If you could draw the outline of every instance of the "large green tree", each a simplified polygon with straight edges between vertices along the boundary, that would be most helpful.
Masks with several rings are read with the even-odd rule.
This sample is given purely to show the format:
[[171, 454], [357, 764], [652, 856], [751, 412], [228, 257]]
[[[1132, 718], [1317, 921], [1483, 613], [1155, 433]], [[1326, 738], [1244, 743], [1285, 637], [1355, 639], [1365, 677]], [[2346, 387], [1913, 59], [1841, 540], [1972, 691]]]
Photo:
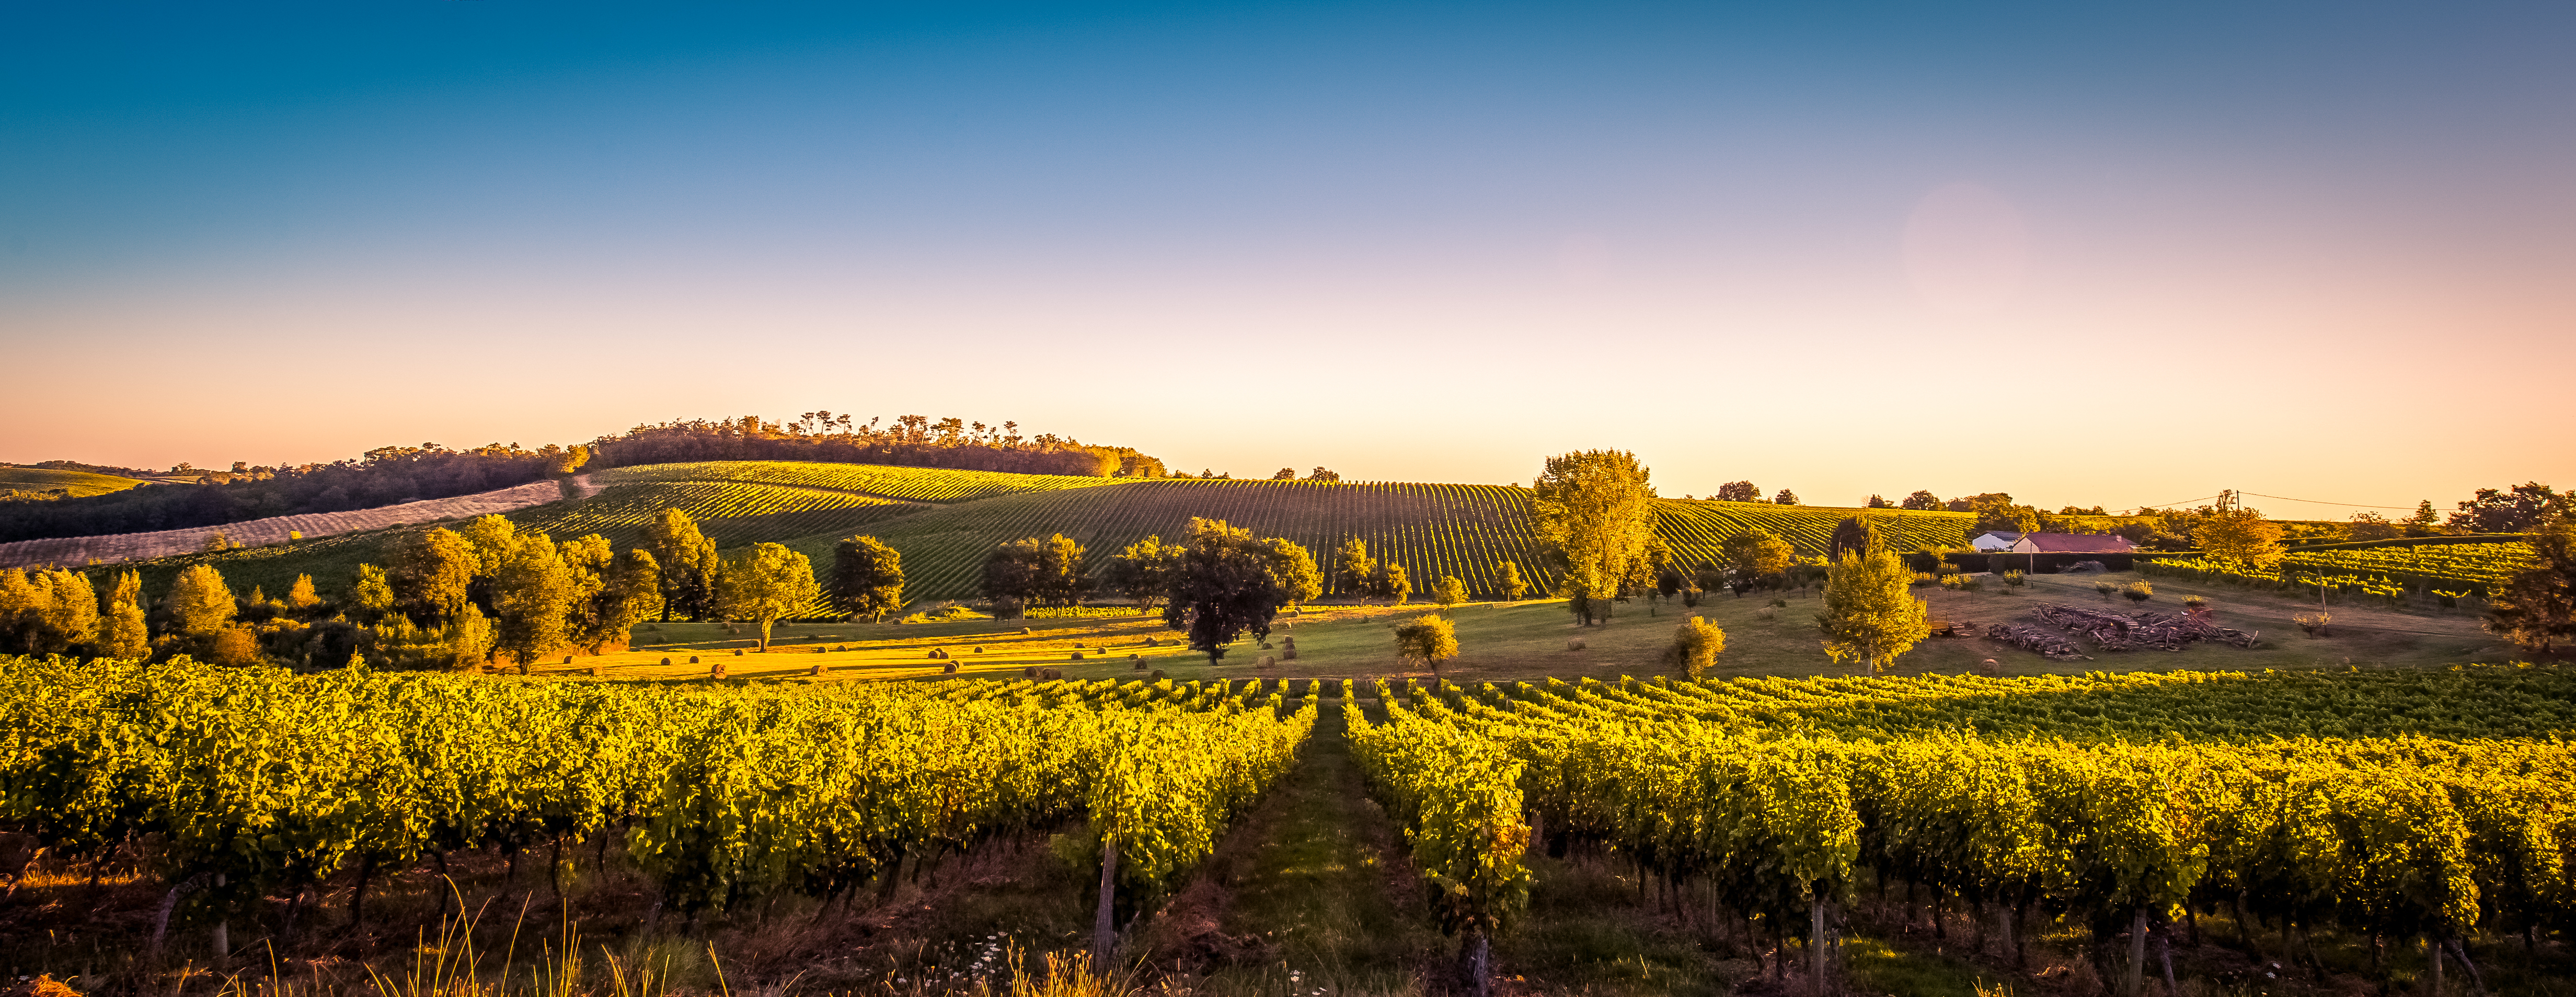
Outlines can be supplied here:
[[1649, 470], [1627, 451], [1593, 450], [1548, 457], [1542, 473], [1534, 482], [1533, 520], [1540, 537], [1566, 566], [1566, 594], [1574, 600], [1577, 612], [1588, 624], [1592, 604], [1608, 599], [1635, 573], [1637, 562], [1647, 557], [1649, 541], [1653, 538], [1652, 489]]
[[1323, 590], [1321, 573], [1313, 556], [1302, 546], [1286, 539], [1273, 537], [1262, 540], [1275, 579], [1288, 606], [1302, 605], [1320, 596]]
[[96, 645], [99, 656], [128, 660], [139, 660], [149, 655], [150, 645], [140, 577], [137, 572], [129, 571], [117, 575], [101, 617]]
[[486, 532], [484, 544], [503, 547], [489, 584], [496, 625], [496, 651], [510, 653], [521, 665], [533, 665], [539, 656], [568, 642], [567, 621], [574, 606], [583, 597], [573, 568], [564, 561], [563, 552], [544, 532], [519, 535], [513, 533]]
[[1371, 556], [1366, 543], [1358, 538], [1352, 538], [1342, 543], [1333, 556], [1331, 565], [1332, 583], [1342, 596], [1366, 598], [1372, 595], [1379, 572], [1377, 560]]
[[1500, 593], [1506, 601], [1518, 601], [1528, 592], [1528, 585], [1516, 562], [1504, 561], [1499, 565]]
[[1163, 618], [1168, 627], [1187, 630], [1190, 647], [1208, 654], [1210, 664], [1221, 664], [1227, 646], [1247, 632], [1267, 638], [1275, 615], [1291, 601], [1271, 543], [1221, 521], [1194, 517], [1177, 545], [1181, 552], [1174, 562]]
[[854, 620], [864, 617], [876, 622], [904, 605], [905, 576], [899, 552], [872, 536], [858, 535], [840, 540], [835, 546], [832, 566], [825, 588], [827, 600], [834, 610]]
[[775, 622], [802, 611], [821, 597], [821, 588], [806, 556], [777, 543], [760, 543], [725, 566], [720, 575], [720, 608], [727, 618], [753, 621], [758, 626], [760, 650], [767, 651]]
[[2280, 525], [2264, 518], [2260, 512], [2252, 509], [2236, 509], [2209, 514], [2195, 525], [2192, 535], [2209, 558], [2267, 570], [2282, 559], [2284, 549], [2280, 542], [2283, 532]]
[[2538, 654], [2547, 655], [2576, 644], [2576, 524], [2563, 517], [2553, 517], [2528, 539], [2535, 565], [2514, 575], [2490, 601], [2486, 629]]
[[1076, 606], [1090, 587], [1084, 571], [1084, 549], [1076, 542], [1058, 533], [1044, 540], [1030, 537], [997, 545], [987, 556], [981, 575], [981, 591], [1003, 615], [1016, 615], [1029, 606]]
[[1172, 569], [1182, 550], [1179, 545], [1164, 545], [1157, 534], [1128, 545], [1109, 560], [1103, 570], [1103, 584], [1110, 591], [1133, 602], [1141, 615], [1158, 608], [1168, 593]]
[[1743, 589], [1756, 585], [1773, 585], [1795, 562], [1795, 550], [1787, 542], [1765, 530], [1753, 529], [1729, 535], [1720, 544], [1731, 576], [1730, 583], [1740, 597]]
[[1864, 550], [1846, 552], [1830, 569], [1823, 597], [1824, 611], [1816, 618], [1825, 635], [1822, 646], [1834, 662], [1864, 664], [1874, 672], [1886, 670], [1902, 654], [1929, 635], [1928, 603], [1911, 595], [1912, 571], [1873, 534]]
[[421, 534], [400, 550], [389, 573], [391, 585], [401, 604], [419, 623], [452, 618], [470, 601], [471, 585], [481, 563], [476, 551], [460, 532], [438, 527]]
[[168, 632], [188, 638], [207, 638], [232, 625], [238, 610], [236, 599], [218, 571], [209, 564], [196, 564], [184, 569], [177, 575], [163, 600]]
[[1427, 614], [1397, 628], [1396, 637], [1399, 656], [1405, 660], [1421, 662], [1436, 674], [1441, 663], [1457, 656], [1460, 648], [1452, 621], [1435, 614]]
[[705, 619], [716, 611], [717, 589], [723, 566], [714, 543], [704, 536], [693, 519], [681, 509], [665, 508], [645, 527], [642, 547], [658, 565], [662, 601], [661, 618], [667, 622], [674, 613], [695, 620]]

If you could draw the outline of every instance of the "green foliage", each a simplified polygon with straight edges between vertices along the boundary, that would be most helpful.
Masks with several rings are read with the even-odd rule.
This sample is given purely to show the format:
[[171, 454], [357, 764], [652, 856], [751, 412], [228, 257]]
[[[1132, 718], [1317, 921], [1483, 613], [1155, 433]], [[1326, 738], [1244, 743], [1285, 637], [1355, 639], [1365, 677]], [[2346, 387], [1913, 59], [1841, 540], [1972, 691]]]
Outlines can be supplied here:
[[238, 611], [235, 599], [219, 572], [210, 566], [200, 564], [186, 569], [178, 575], [161, 603], [172, 633], [188, 637], [208, 637], [230, 626]]
[[1059, 532], [1045, 540], [1029, 537], [996, 546], [986, 557], [980, 592], [1008, 616], [1029, 605], [1056, 606], [1076, 606], [1090, 587], [1084, 571], [1082, 546]]
[[2518, 646], [2542, 655], [2576, 644], [2576, 527], [2564, 523], [2532, 535], [2528, 541], [2534, 566], [2518, 573], [2492, 598], [2485, 629], [2513, 641]]
[[1715, 662], [1717, 655], [1725, 651], [1726, 639], [1723, 630], [1700, 616], [1694, 615], [1676, 629], [1674, 642], [1665, 652], [1666, 663], [1680, 671], [1685, 678], [1696, 680]]
[[396, 606], [396, 596], [385, 571], [373, 564], [359, 564], [355, 577], [343, 600], [348, 613], [363, 625], [375, 623]]
[[598, 486], [653, 482], [743, 482], [838, 491], [901, 501], [955, 503], [1022, 493], [1119, 484], [1123, 479], [1083, 475], [1051, 475], [862, 464], [796, 461], [714, 461], [621, 467], [593, 474], [590, 480]]
[[1928, 604], [1910, 593], [1913, 574], [1897, 554], [1877, 545], [1848, 553], [1832, 567], [1823, 596], [1824, 610], [1816, 619], [1826, 636], [1822, 643], [1828, 656], [1837, 663], [1865, 664], [1874, 672], [1885, 671], [1900, 656], [1929, 634]]
[[1262, 540], [1272, 574], [1287, 605], [1294, 606], [1309, 602], [1322, 594], [1323, 587], [1321, 574], [1314, 559], [1305, 547], [1283, 538], [1272, 537]]
[[1134, 602], [1140, 613], [1149, 612], [1160, 606], [1170, 587], [1172, 569], [1183, 549], [1178, 545], [1163, 546], [1158, 536], [1148, 536], [1129, 545], [1113, 556], [1103, 568], [1102, 585], [1109, 591]]
[[1532, 526], [1551, 552], [1566, 568], [1565, 591], [1596, 601], [1612, 597], [1646, 554], [1648, 542], [1654, 535], [1654, 497], [1649, 471], [1629, 451], [1579, 451], [1547, 458], [1540, 476], [1533, 481]]
[[1746, 583], [1773, 584], [1791, 568], [1797, 555], [1792, 547], [1767, 531], [1755, 529], [1728, 537], [1721, 546], [1733, 582]]
[[1499, 564], [1500, 584], [1498, 590], [1505, 601], [1519, 601], [1529, 590], [1516, 562], [1504, 561]]
[[652, 556], [658, 568], [658, 582], [663, 601], [662, 616], [666, 621], [673, 612], [697, 621], [714, 614], [723, 566], [714, 543], [700, 531], [694, 518], [682, 510], [666, 507], [645, 528], [641, 548]]
[[454, 617], [469, 600], [471, 583], [483, 564], [473, 544], [457, 531], [441, 528], [416, 535], [399, 551], [390, 573], [392, 586], [402, 597], [402, 606], [420, 621]]
[[1469, 600], [1469, 595], [1463, 582], [1454, 576], [1444, 576], [1433, 588], [1433, 601], [1445, 609], [1451, 609]]
[[832, 609], [853, 619], [864, 617], [875, 621], [904, 606], [904, 577], [900, 553], [872, 536], [853, 536], [836, 543], [829, 581], [825, 586], [827, 600]]
[[1343, 542], [1334, 555], [1332, 565], [1333, 580], [1338, 591], [1346, 595], [1366, 596], [1372, 593], [1375, 580], [1379, 574], [1378, 563], [1370, 554], [1365, 540], [1354, 537]]
[[1188, 631], [1190, 647], [1208, 654], [1210, 664], [1221, 663], [1228, 645], [1248, 631], [1258, 638], [1267, 638], [1276, 613], [1287, 605], [1291, 594], [1283, 584], [1273, 545], [1223, 521], [1193, 518], [1178, 546], [1180, 552], [1173, 562], [1163, 619], [1169, 627]]
[[822, 595], [808, 557], [776, 543], [763, 543], [755, 546], [727, 563], [720, 579], [720, 607], [727, 618], [754, 621], [759, 628], [759, 649], [767, 651], [775, 622], [804, 610]]
[[2200, 520], [2194, 531], [2194, 539], [2210, 559], [2244, 566], [2257, 570], [2268, 570], [2280, 562], [2284, 553], [2280, 542], [2283, 532], [2281, 525], [2265, 519], [2257, 510], [2238, 509], [2222, 513], [2214, 513]]
[[1459, 647], [1453, 624], [1445, 617], [1427, 614], [1397, 628], [1396, 639], [1399, 656], [1407, 660], [1421, 662], [1436, 672], [1441, 663], [1458, 655]]

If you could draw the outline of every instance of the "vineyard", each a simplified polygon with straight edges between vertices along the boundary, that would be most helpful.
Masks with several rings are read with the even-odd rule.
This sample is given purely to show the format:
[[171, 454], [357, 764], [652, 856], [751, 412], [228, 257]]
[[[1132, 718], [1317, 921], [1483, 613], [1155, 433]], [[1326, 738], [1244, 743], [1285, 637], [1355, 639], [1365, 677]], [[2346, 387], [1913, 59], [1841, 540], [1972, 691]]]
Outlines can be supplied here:
[[1968, 544], [1966, 532], [1976, 519], [1963, 513], [1786, 506], [1764, 503], [1665, 500], [1656, 504], [1657, 530], [1683, 564], [1723, 563], [1720, 545], [1728, 536], [1752, 530], [1767, 531], [1792, 545], [1800, 556], [1821, 557], [1830, 552], [1832, 531], [1842, 520], [1856, 514], [1877, 525], [1890, 547], [1903, 551], [1962, 548]]
[[2321, 585], [2330, 590], [2387, 600], [2394, 606], [2419, 597], [2451, 607], [2461, 596], [2485, 596], [2502, 587], [2512, 576], [2533, 564], [2528, 543], [2509, 541], [2375, 546], [2290, 552], [2271, 570], [2254, 569], [2191, 555], [2141, 560], [2137, 568], [2143, 573], [2223, 582], [2241, 587], [2287, 591], [2303, 589], [2312, 593]]
[[12, 492], [46, 493], [59, 490], [71, 497], [83, 497], [115, 492], [145, 484], [143, 480], [81, 471], [30, 467], [0, 466], [0, 497]]
[[111, 563], [158, 558], [204, 550], [210, 538], [219, 533], [233, 544], [252, 547], [285, 543], [298, 538], [317, 538], [489, 514], [502, 514], [559, 501], [565, 493], [556, 481], [539, 481], [506, 489], [350, 511], [277, 516], [216, 526], [96, 536], [33, 539], [0, 544], [0, 566], [31, 564], [83, 565], [93, 561]]
[[[1404, 566], [1418, 591], [1444, 575], [1456, 575], [1477, 593], [1497, 590], [1500, 562], [1517, 561], [1535, 590], [1546, 585], [1527, 516], [1528, 491], [1496, 486], [1436, 484], [1347, 484], [1322, 482], [1177, 479], [1007, 496], [906, 517], [879, 529], [878, 536], [903, 553], [909, 594], [917, 598], [965, 598], [974, 594], [981, 562], [994, 545], [1023, 537], [1063, 533], [1085, 544], [1095, 570], [1121, 548], [1150, 534], [1174, 538], [1193, 516], [1222, 519], [1265, 536], [1282, 536], [1307, 547], [1321, 561], [1345, 539], [1366, 540], [1373, 554]], [[816, 536], [789, 543], [809, 556], [826, 560], [835, 536]]]
[[1461, 915], [1507, 922], [1526, 897], [1524, 854], [1535, 834], [1553, 855], [1585, 841], [1632, 857], [1666, 891], [1758, 921], [1779, 939], [1806, 938], [1812, 972], [1831, 972], [1827, 908], [1891, 877], [2000, 915], [2007, 950], [2018, 960], [2033, 910], [2062, 911], [2103, 946], [2125, 938], [2129, 987], [2146, 971], [2148, 938], [2170, 936], [2177, 907], [2399, 939], [2421, 936], [2467, 962], [2459, 938], [2560, 925], [2572, 911], [2565, 855], [2576, 846], [2576, 748], [2563, 739], [2576, 723], [2576, 682], [2555, 671], [2504, 668], [2462, 672], [2324, 672], [2295, 675], [2097, 675], [2076, 679], [1770, 680], [1377, 686], [1388, 720], [1373, 727], [1347, 702], [1355, 751], [1410, 832], [1417, 865], [1452, 884]]
[[521, 530], [537, 530], [565, 539], [598, 532], [619, 547], [638, 543], [642, 528], [666, 508], [678, 508], [700, 522], [702, 531], [721, 547], [735, 547], [786, 536], [845, 531], [920, 508], [912, 504], [827, 489], [739, 482], [685, 480], [665, 482], [613, 484], [585, 501], [539, 509], [511, 517]]
[[786, 461], [712, 461], [624, 467], [601, 471], [591, 476], [596, 484], [611, 485], [657, 482], [741, 482], [844, 491], [903, 501], [954, 503], [1007, 495], [1119, 484], [1125, 479], [1088, 476], [1049, 475], [860, 464]]
[[918, 854], [1083, 819], [1113, 850], [1120, 887], [1158, 894], [1207, 855], [1232, 818], [1292, 765], [1317, 713], [1294, 689], [1146, 681], [690, 686], [479, 680], [470, 677], [212, 668], [180, 660], [161, 665], [18, 658], [0, 661], [0, 722], [12, 733], [0, 758], [0, 815], [62, 853], [93, 854], [139, 835], [156, 842], [165, 879], [203, 921], [219, 921], [257, 901], [354, 871], [362, 901], [368, 874], [491, 845], [555, 848], [610, 837], [680, 910], [718, 910], [786, 892], [833, 897]]

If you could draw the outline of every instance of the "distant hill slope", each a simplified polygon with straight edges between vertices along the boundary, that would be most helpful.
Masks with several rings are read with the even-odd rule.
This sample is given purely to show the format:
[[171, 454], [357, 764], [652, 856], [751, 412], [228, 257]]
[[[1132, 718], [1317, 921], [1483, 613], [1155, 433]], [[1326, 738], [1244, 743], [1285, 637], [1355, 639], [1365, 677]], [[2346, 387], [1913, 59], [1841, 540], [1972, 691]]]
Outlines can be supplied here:
[[111, 493], [146, 484], [145, 480], [76, 471], [26, 467], [0, 466], [0, 492], [15, 491], [44, 492], [60, 489], [67, 491], [70, 497], [84, 497]]
[[[1492, 485], [1181, 479], [1113, 479], [865, 465], [759, 461], [726, 461], [619, 468], [586, 476], [596, 493], [583, 500], [549, 502], [507, 513], [520, 527], [567, 539], [597, 531], [622, 548], [637, 543], [642, 525], [666, 506], [687, 511], [727, 551], [761, 541], [785, 542], [827, 568], [835, 541], [858, 532], [876, 535], [905, 554], [909, 596], [930, 599], [974, 597], [981, 561], [994, 544], [1062, 532], [1084, 543], [1096, 568], [1126, 545], [1151, 533], [1174, 539], [1193, 516], [1222, 519], [1264, 535], [1283, 536], [1307, 546], [1322, 566], [1345, 539], [1358, 536], [1379, 557], [1403, 565], [1420, 593], [1444, 575], [1457, 575], [1479, 596], [1499, 591], [1498, 564], [1516, 561], [1534, 593], [1551, 586], [1530, 518], [1530, 490]], [[1960, 545], [1973, 517], [1961, 514], [1676, 500], [1657, 503], [1658, 529], [1685, 565], [1717, 558], [1724, 538], [1748, 529], [1769, 529], [1805, 555], [1824, 554], [1834, 524], [1857, 512], [1872, 515], [1901, 549]], [[241, 591], [256, 583], [277, 592], [299, 572], [310, 572], [326, 594], [344, 587], [358, 562], [388, 563], [397, 544], [425, 527], [416, 526], [211, 555], [187, 554], [148, 562], [146, 577], [156, 594], [178, 567], [203, 560], [217, 564]]]
[[740, 482], [831, 489], [906, 501], [953, 503], [1020, 493], [1112, 485], [1136, 480], [1093, 476], [1051, 475], [879, 465], [785, 461], [711, 461], [622, 467], [598, 472], [591, 477], [595, 484], [612, 485], [653, 482], [706, 481]]
[[495, 513], [505, 513], [562, 499], [562, 487], [555, 481], [542, 481], [488, 492], [345, 512], [299, 514], [209, 526], [98, 536], [39, 539], [0, 543], [0, 567], [47, 564], [79, 567], [93, 559], [105, 563], [162, 558], [202, 550], [213, 535], [220, 532], [231, 542], [245, 547], [286, 543], [294, 532], [316, 538]]

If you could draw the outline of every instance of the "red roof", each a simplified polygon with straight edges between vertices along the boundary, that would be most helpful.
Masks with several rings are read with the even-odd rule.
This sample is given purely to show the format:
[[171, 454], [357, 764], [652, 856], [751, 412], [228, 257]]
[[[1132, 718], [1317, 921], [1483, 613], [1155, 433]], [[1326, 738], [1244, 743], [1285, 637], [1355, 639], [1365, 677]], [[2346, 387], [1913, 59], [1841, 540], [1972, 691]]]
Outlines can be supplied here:
[[2030, 542], [2039, 552], [2058, 553], [2129, 553], [2134, 551], [2134, 545], [2126, 537], [2104, 534], [2031, 533], [2023, 535], [2022, 540]]

